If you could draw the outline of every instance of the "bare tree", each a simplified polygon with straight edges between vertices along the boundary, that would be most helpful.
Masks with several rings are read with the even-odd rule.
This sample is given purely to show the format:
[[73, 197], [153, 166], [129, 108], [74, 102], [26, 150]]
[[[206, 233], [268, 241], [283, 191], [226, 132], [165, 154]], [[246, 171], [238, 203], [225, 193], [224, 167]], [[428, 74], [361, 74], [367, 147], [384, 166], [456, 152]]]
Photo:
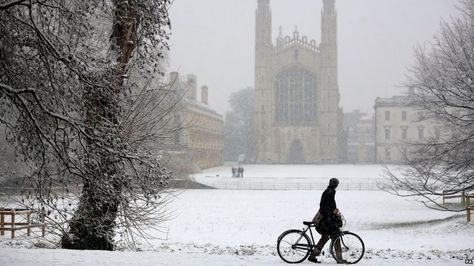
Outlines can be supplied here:
[[[0, 122], [6, 125], [10, 141], [14, 142], [24, 161], [34, 170], [22, 182], [22, 202], [40, 214], [45, 214], [54, 231], [62, 236], [62, 247], [78, 249], [114, 249], [114, 236], [117, 231], [131, 243], [136, 236], [145, 236], [145, 230], [163, 218], [163, 207], [167, 200], [160, 192], [165, 188], [170, 174], [146, 146], [147, 142], [159, 140], [165, 133], [160, 130], [166, 122], [166, 115], [175, 106], [172, 100], [166, 101], [168, 93], [164, 90], [157, 94], [160, 100], [153, 106], [140, 104], [142, 97], [132, 97], [133, 92], [140, 91], [142, 80], [150, 80], [160, 73], [160, 62], [166, 49], [170, 23], [168, 16], [169, 0], [120, 0], [98, 1], [60, 0], [0, 1]], [[137, 119], [136, 115], [144, 111], [155, 112], [146, 119]], [[137, 73], [138, 78], [129, 78], [131, 72]], [[155, 86], [154, 91], [160, 91], [162, 86]]]
[[416, 53], [416, 63], [411, 69], [411, 74], [406, 85], [414, 90], [412, 105], [423, 109], [426, 115], [424, 119], [429, 119], [441, 125], [439, 135], [413, 145], [413, 151], [407, 154], [407, 160], [409, 168], [404, 175], [398, 175], [388, 172], [392, 182], [384, 185], [386, 189], [400, 196], [418, 196], [424, 204], [431, 208], [439, 210], [462, 211], [463, 209], [441, 205], [438, 199], [444, 194], [456, 194], [464, 190], [468, 191], [474, 189], [474, 11], [474, 1], [461, 1], [461, 16], [448, 23], [442, 23], [440, 32], [428, 49], [417, 48]]
[[229, 101], [232, 110], [226, 114], [225, 125], [224, 144], [224, 155], [226, 160], [237, 160], [239, 154], [245, 154], [247, 158], [251, 160], [255, 157], [254, 142], [254, 124], [253, 115], [255, 107], [255, 93], [253, 88], [247, 88], [236, 92], [230, 96]]

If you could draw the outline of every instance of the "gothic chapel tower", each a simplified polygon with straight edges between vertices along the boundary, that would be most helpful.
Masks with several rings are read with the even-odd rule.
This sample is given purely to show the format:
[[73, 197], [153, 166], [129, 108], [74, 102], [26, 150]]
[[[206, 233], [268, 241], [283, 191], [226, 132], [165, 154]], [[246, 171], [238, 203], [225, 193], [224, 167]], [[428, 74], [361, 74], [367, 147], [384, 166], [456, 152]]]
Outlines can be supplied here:
[[256, 12], [255, 78], [256, 104], [254, 121], [255, 123], [256, 163], [337, 163], [341, 140], [339, 135], [342, 124], [342, 111], [339, 105], [339, 94], [337, 78], [337, 17], [335, 5], [335, 0], [323, 0], [323, 6], [321, 22], [321, 42], [318, 46], [315, 40], [310, 40], [305, 36], [301, 36], [296, 29], [291, 36], [283, 36], [281, 29], [274, 45], [272, 38], [272, 18], [270, 6], [270, 0], [258, 0], [258, 6]]

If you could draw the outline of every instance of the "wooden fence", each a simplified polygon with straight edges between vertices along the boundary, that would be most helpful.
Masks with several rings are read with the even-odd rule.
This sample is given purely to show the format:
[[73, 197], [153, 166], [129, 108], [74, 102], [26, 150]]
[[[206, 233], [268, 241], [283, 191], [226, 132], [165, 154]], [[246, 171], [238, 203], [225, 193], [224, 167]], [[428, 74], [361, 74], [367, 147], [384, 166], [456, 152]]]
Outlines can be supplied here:
[[[42, 231], [42, 236], [45, 237], [45, 227], [44, 218], [45, 218], [44, 214], [39, 214], [41, 223], [32, 223], [31, 217], [34, 211], [27, 209], [2, 208], [0, 208], [0, 235], [4, 235], [6, 230], [11, 232], [11, 239], [15, 238], [15, 231], [20, 230], [27, 229], [27, 236], [30, 236], [32, 228], [37, 227], [41, 227]], [[7, 217], [10, 217], [9, 221], [7, 221]]]
[[461, 202], [462, 205], [466, 204], [465, 203], [466, 190], [459, 191], [453, 190], [444, 190], [442, 191], [443, 197], [442, 196], [443, 206], [446, 202], [446, 199], [460, 198]]
[[453, 199], [460, 198], [461, 202], [462, 205], [465, 206], [467, 218], [467, 222], [470, 223], [471, 221], [471, 214], [474, 209], [474, 194], [469, 194], [468, 191], [464, 190], [460, 191], [450, 190], [444, 190], [443, 192], [443, 196], [442, 200], [444, 205], [446, 203], [446, 199]]

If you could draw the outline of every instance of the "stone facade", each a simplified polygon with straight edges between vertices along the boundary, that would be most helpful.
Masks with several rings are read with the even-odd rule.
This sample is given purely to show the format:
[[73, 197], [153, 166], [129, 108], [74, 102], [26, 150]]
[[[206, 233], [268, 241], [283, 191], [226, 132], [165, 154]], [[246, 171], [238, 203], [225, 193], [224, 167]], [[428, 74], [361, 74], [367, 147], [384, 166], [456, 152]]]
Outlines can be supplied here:
[[256, 163], [334, 163], [340, 161], [341, 153], [342, 111], [339, 105], [340, 98], [338, 85], [337, 68], [337, 15], [335, 5], [335, 0], [324, 0], [324, 6], [322, 12], [322, 40], [318, 47], [315, 40], [310, 40], [305, 36], [301, 36], [296, 29], [292, 36], [283, 36], [281, 29], [275, 45], [272, 42], [272, 17], [269, 0], [258, 0], [258, 7], [256, 11], [255, 83], [256, 97], [255, 127], [256, 137]]
[[428, 119], [425, 111], [416, 106], [410, 104], [410, 94], [403, 96], [394, 96], [390, 98], [377, 98], [375, 101], [375, 141], [376, 163], [404, 164], [405, 156], [410, 154], [410, 151], [416, 148], [416, 143], [422, 143], [430, 138], [439, 138], [441, 133], [442, 126], [432, 119]]
[[344, 113], [344, 132], [346, 132], [347, 140], [347, 150], [346, 148], [347, 155], [346, 162], [358, 164], [371, 163], [375, 163], [375, 129], [374, 116], [370, 117], [366, 114], [357, 110], [350, 113]]
[[182, 138], [183, 140], [183, 145], [187, 148], [191, 155], [192, 162], [202, 169], [223, 165], [223, 133], [224, 123], [223, 118], [221, 115], [211, 111], [200, 103], [187, 101], [185, 109], [183, 111], [183, 118], [186, 122], [190, 126], [184, 130]]
[[172, 84], [172, 90], [177, 91], [177, 95], [184, 95], [184, 97], [180, 102], [173, 114], [174, 125], [182, 128], [179, 134], [175, 136], [174, 143], [174, 150], [175, 158], [180, 157], [180, 163], [185, 164], [190, 163], [195, 168], [190, 171], [202, 169], [218, 166], [223, 164], [223, 135], [224, 123], [223, 116], [208, 106], [208, 86], [201, 86], [201, 102], [197, 98], [197, 77], [193, 75], [188, 75], [186, 79], [181, 78], [178, 72], [174, 72], [170, 74], [170, 84]]

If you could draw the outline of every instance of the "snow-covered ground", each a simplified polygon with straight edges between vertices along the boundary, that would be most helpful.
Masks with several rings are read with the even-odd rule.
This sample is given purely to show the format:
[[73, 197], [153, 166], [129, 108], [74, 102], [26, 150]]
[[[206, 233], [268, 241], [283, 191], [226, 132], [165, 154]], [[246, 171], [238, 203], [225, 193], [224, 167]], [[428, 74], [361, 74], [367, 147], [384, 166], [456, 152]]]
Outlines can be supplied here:
[[[169, 208], [174, 218], [163, 224], [163, 232], [150, 232], [161, 240], [143, 241], [140, 246], [141, 252], [120, 251], [114, 252], [90, 251], [77, 251], [37, 248], [43, 246], [41, 240], [22, 236], [12, 242], [9, 238], [9, 233], [0, 238], [0, 265], [285, 265], [276, 253], [276, 240], [280, 233], [291, 228], [303, 228], [302, 221], [311, 219], [317, 209], [322, 190], [188, 190], [179, 192]], [[457, 214], [433, 211], [410, 199], [400, 198], [381, 191], [367, 190], [342, 190], [337, 191], [336, 200], [347, 221], [346, 229], [357, 233], [363, 238], [367, 250], [364, 259], [357, 265], [465, 265], [465, 258], [474, 258], [474, 225], [466, 223], [465, 213]], [[308, 181], [327, 182], [328, 177], [340, 177], [342, 186], [345, 182], [375, 182], [383, 178], [381, 166], [245, 166], [244, 178], [235, 182], [260, 182], [266, 184], [274, 182], [294, 182], [295, 176], [302, 179], [298, 181], [305, 185]], [[197, 180], [216, 179], [237, 180], [230, 177], [228, 167], [210, 169], [193, 177]], [[323, 264], [336, 264], [332, 258], [323, 257]], [[312, 263], [304, 262], [306, 266]]]
[[203, 184], [222, 189], [229, 189], [258, 190], [262, 189], [273, 190], [319, 190], [324, 189], [327, 185], [327, 181], [332, 177], [336, 177], [341, 180], [339, 190], [377, 190], [377, 182], [383, 180], [385, 171], [388, 169], [395, 173], [403, 172], [403, 168], [399, 166], [389, 166], [387, 167], [379, 165], [244, 165], [244, 178], [232, 178], [231, 167], [236, 164], [227, 164], [224, 166], [212, 168], [206, 170], [201, 173], [192, 175], [191, 177]]
[[[353, 165], [349, 164], [341, 165], [334, 164], [328, 165], [310, 165], [306, 164], [304, 165], [243, 165], [244, 169], [244, 177], [252, 179], [252, 180], [256, 178], [265, 179], [269, 178], [275, 180], [282, 179], [286, 180], [296, 178], [312, 178], [321, 179], [331, 177], [336, 177], [349, 180], [374, 179], [378, 179], [383, 178], [386, 167], [381, 165]], [[205, 169], [202, 173], [191, 175], [198, 178], [201, 177], [205, 177], [209, 178], [214, 177], [232, 177], [231, 167], [238, 165], [230, 163], [226, 163], [224, 166]], [[397, 171], [403, 168], [400, 166], [391, 165], [387, 168]]]

